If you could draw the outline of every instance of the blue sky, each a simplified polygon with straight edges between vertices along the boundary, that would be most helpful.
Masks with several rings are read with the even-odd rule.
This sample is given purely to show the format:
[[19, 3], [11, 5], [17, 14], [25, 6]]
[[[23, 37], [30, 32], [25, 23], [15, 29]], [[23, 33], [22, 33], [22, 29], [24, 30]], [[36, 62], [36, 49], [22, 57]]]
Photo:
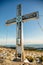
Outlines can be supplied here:
[[[24, 39], [24, 43], [33, 43], [31, 44], [35, 43], [33, 44], [37, 43], [35, 44], [39, 43], [43, 43], [43, 30], [42, 31], [39, 25], [38, 26], [38, 22], [39, 22], [42, 28], [43, 29], [43, 0], [0, 0], [0, 44], [4, 44], [2, 43], [6, 44], [6, 42], [9, 43], [15, 43], [16, 41], [16, 24], [11, 25], [7, 27], [5, 24], [6, 20], [12, 19], [12, 18], [16, 17], [17, 13], [16, 15], [17, 10], [16, 9], [18, 4], [22, 4], [22, 15], [31, 13], [35, 11], [39, 11], [39, 19], [37, 20], [31, 20], [24, 23], [23, 24], [23, 31]], [[7, 38], [7, 42], [6, 40]]]

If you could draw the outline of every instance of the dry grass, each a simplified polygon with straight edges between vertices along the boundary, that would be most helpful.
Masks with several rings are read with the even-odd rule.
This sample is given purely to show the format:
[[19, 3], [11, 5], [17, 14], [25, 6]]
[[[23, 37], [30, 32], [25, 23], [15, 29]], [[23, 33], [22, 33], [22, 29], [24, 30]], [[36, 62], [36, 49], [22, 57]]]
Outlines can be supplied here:
[[[19, 62], [15, 62], [11, 61], [15, 58], [15, 54], [16, 50], [15, 49], [5, 48], [0, 48], [0, 65], [20, 65], [21, 62], [17, 63]], [[43, 51], [34, 51], [24, 50], [25, 60], [27, 56], [29, 59], [31, 58], [35, 60], [32, 61], [34, 62], [31, 62], [27, 65], [31, 64], [29, 65], [43, 65], [43, 62], [39, 63], [36, 61], [33, 61], [36, 60], [38, 56], [39, 57], [43, 56]], [[43, 58], [42, 57], [42, 59], [43, 59]], [[25, 63], [25, 65], [26, 65], [26, 64]], [[29, 58], [29, 57], [30, 57], [30, 58]]]

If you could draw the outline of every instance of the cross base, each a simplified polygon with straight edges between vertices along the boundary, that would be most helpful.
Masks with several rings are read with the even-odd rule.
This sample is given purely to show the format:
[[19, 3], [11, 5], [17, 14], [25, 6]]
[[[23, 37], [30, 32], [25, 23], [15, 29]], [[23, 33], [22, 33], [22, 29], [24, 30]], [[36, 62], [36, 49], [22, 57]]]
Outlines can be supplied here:
[[15, 59], [13, 60], [15, 65], [29, 65], [30, 63], [22, 61], [19, 60], [21, 59]]
[[16, 58], [12, 61], [18, 62], [21, 62], [21, 58]]

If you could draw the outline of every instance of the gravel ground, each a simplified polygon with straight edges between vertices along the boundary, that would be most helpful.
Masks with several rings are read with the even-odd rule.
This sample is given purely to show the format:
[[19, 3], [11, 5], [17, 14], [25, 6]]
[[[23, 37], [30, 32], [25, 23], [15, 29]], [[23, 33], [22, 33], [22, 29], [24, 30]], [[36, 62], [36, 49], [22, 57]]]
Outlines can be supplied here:
[[[23, 62], [16, 62], [12, 61], [15, 57], [15, 50], [14, 49], [4, 48], [0, 48], [0, 65], [21, 65], [22, 64], [23, 65]], [[43, 55], [43, 52], [30, 51], [28, 50], [29, 51], [25, 50], [25, 56], [27, 56], [31, 55], [33, 57], [39, 56]], [[43, 65], [43, 61], [42, 63], [38, 63], [35, 61], [36, 62], [28, 63], [29, 64], [24, 63], [24, 65]]]

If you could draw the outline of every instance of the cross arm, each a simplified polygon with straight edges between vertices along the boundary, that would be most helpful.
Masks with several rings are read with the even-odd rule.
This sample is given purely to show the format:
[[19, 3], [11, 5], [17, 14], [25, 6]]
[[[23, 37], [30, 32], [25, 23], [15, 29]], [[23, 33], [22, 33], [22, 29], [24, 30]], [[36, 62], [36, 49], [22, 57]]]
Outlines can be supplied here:
[[6, 21], [6, 25], [15, 24], [16, 22], [16, 18], [11, 19]]
[[39, 12], [38, 11], [36, 12], [32, 12], [34, 13], [27, 14], [23, 16], [22, 15], [23, 22], [27, 21], [28, 20], [32, 20], [40, 18], [39, 17]]
[[[22, 21], [25, 22], [28, 20], [34, 19], [38, 19], [39, 17], [39, 12], [37, 12], [39, 11], [28, 14], [22, 16]], [[16, 18], [14, 18], [6, 21], [6, 25], [15, 24], [16, 24]]]

